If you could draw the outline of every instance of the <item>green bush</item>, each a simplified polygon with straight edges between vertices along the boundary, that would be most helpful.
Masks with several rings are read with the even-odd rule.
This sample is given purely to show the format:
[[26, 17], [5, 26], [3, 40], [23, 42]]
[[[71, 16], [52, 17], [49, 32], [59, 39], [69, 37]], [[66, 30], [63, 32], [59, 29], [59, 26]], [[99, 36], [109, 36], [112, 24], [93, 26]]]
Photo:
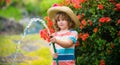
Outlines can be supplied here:
[[15, 7], [11, 6], [9, 7], [8, 7], [5, 9], [1, 9], [0, 12], [0, 16], [2, 16], [6, 18], [16, 18], [14, 19], [18, 21], [21, 17], [22, 19], [22, 15], [19, 9]]
[[76, 4], [75, 5], [71, 5], [71, 2], [68, 6], [70, 6], [77, 15], [78, 13], [79, 18], [81, 22], [80, 21], [80, 26], [78, 30], [79, 34], [79, 38], [78, 40], [80, 44], [77, 46], [76, 47], [76, 61], [77, 65], [109, 65], [118, 65], [120, 64], [118, 60], [119, 58], [120, 50], [118, 49], [120, 45], [120, 15], [120, 1], [106, 0], [90, 0], [86, 1], [84, 0], [79, 1], [79, 5], [75, 3], [78, 1], [76, 0], [77, 1], [72, 1], [72, 4]]
[[[9, 18], [7, 19], [12, 18], [18, 21], [21, 17], [22, 19], [22, 14], [19, 7], [22, 6], [22, 2], [20, 2], [17, 0], [0, 0], [0, 16], [2, 17]], [[18, 5], [18, 3], [19, 3], [19, 4]]]

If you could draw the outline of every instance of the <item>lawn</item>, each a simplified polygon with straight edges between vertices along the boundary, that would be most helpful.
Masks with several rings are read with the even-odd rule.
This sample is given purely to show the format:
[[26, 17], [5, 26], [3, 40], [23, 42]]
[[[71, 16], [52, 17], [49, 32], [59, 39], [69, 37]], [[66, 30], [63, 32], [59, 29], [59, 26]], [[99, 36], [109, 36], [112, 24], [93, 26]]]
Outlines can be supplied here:
[[[52, 58], [50, 53], [49, 46], [47, 42], [40, 38], [38, 34], [30, 34], [32, 35], [28, 35], [22, 40], [21, 44], [17, 44], [20, 39], [21, 39], [21, 35], [8, 35], [10, 36], [6, 35], [2, 36], [1, 34], [0, 38], [0, 65], [12, 65], [10, 64], [17, 65], [51, 65]], [[15, 63], [13, 60], [15, 55], [16, 49], [16, 45], [19, 47], [17, 47], [18, 49], [18, 54], [17, 52]]]

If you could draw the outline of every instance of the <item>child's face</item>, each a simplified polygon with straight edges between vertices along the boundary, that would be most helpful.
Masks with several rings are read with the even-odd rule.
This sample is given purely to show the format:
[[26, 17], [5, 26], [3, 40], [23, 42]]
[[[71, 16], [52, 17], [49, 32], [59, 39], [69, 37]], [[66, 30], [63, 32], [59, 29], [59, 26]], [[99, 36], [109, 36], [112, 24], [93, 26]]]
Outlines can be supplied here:
[[57, 20], [57, 24], [61, 31], [62, 30], [68, 30], [69, 26], [68, 25], [68, 21], [61, 19], [58, 21]]

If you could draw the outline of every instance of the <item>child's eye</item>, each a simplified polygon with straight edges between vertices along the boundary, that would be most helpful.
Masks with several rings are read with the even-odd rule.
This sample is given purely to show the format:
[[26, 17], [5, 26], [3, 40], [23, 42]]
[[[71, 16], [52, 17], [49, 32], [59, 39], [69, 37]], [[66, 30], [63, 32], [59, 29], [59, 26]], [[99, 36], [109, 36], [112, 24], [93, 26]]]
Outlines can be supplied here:
[[59, 22], [60, 21], [65, 21], [65, 19], [58, 19], [57, 21]]
[[62, 19], [63, 22], [65, 19]]

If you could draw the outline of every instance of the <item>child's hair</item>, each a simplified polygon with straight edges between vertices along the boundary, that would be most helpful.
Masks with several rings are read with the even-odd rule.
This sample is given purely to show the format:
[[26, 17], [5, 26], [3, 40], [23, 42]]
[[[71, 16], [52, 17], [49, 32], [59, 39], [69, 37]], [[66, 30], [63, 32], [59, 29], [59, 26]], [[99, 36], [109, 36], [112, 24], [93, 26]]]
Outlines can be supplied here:
[[59, 19], [66, 20], [68, 22], [69, 28], [69, 29], [73, 29], [75, 27], [75, 23], [73, 21], [70, 17], [70, 15], [69, 17], [66, 13], [62, 12], [58, 12], [55, 16], [54, 21], [55, 21], [55, 25], [56, 31], [60, 31], [60, 29], [57, 24], [57, 21], [61, 20]]

